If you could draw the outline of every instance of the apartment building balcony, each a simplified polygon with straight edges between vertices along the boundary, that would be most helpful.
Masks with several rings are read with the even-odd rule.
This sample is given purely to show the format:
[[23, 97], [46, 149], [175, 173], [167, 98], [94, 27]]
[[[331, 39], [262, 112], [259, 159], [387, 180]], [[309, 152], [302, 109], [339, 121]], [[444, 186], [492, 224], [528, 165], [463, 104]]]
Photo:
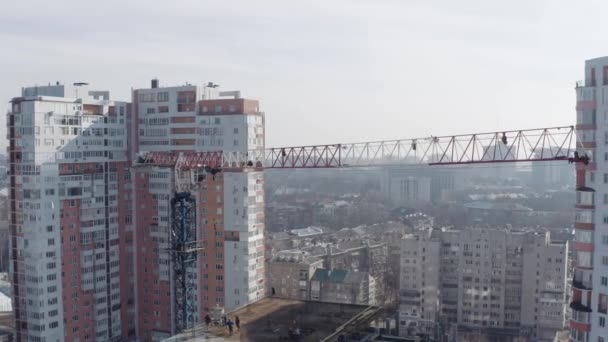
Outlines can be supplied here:
[[590, 324], [590, 320], [592, 309], [586, 306], [579, 302], [571, 302], [570, 305], [569, 305], [572, 311], [571, 321], [575, 321], [579, 323]]
[[574, 302], [570, 304], [570, 308], [572, 309], [572, 313], [569, 325], [570, 329], [570, 339], [573, 341], [586, 341], [587, 334], [591, 329], [590, 317], [591, 315], [591, 309], [587, 308], [579, 303]]
[[577, 289], [582, 290], [588, 291], [592, 290], [592, 283], [589, 281], [583, 281], [575, 279], [573, 279], [572, 284], [573, 287]]
[[589, 79], [587, 80], [582, 80], [576, 81], [575, 86], [575, 88], [594, 87], [597, 86], [597, 82], [596, 79]]
[[576, 190], [576, 209], [586, 209], [591, 210], [595, 209], [595, 189], [588, 187], [578, 187]]

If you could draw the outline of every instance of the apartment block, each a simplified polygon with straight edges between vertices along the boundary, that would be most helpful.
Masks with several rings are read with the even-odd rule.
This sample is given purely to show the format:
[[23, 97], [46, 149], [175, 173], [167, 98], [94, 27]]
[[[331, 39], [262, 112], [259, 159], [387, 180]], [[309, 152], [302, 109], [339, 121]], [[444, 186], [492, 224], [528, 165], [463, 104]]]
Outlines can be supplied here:
[[264, 177], [261, 169], [245, 165], [226, 165], [183, 186], [184, 173], [171, 167], [143, 166], [136, 163], [143, 152], [162, 152], [176, 155], [200, 152], [245, 152], [264, 148], [264, 118], [257, 101], [240, 98], [240, 92], [217, 92], [215, 88], [191, 85], [160, 87], [158, 80], [153, 80], [150, 88], [133, 90], [131, 103], [111, 100], [109, 91], [93, 91], [86, 83], [62, 84], [24, 88], [20, 97], [13, 98], [7, 121], [9, 141], [11, 266], [15, 297], [14, 301], [18, 341], [162, 340], [177, 332], [176, 311], [175, 261], [170, 250], [174, 236], [172, 230], [176, 223], [176, 203], [185, 197], [193, 206], [192, 216], [198, 243], [196, 263], [187, 265], [185, 276], [189, 283], [187, 325], [199, 322], [211, 308], [220, 307], [229, 311], [263, 298], [265, 294], [264, 242]]
[[286, 251], [280, 252], [267, 263], [268, 279], [268, 288], [272, 296], [294, 299], [305, 300], [310, 300], [310, 280], [317, 269], [323, 267], [323, 260], [319, 258], [308, 256], [298, 251]]
[[408, 235], [402, 240], [400, 266], [399, 297], [399, 334], [404, 337], [420, 335], [434, 336], [435, 324], [439, 319], [440, 305], [439, 301], [440, 289], [440, 266], [439, 259], [441, 243], [437, 232], [429, 229], [420, 232], [420, 235]]
[[128, 138], [126, 128], [130, 107], [128, 103], [112, 101], [108, 91], [91, 91], [84, 82], [71, 85], [55, 85], [23, 88], [21, 96], [11, 99], [12, 108], [7, 117], [9, 144], [8, 148], [10, 171], [10, 199], [11, 269], [14, 294], [14, 305], [18, 341], [61, 341], [110, 340], [128, 335], [133, 303], [127, 263], [133, 255], [126, 237], [132, 230], [124, 219], [130, 207], [123, 195], [129, 187], [128, 171], [129, 165], [126, 153]]
[[463, 230], [441, 229], [429, 229], [405, 238], [402, 245], [400, 299], [400, 335], [425, 334], [432, 336], [439, 333], [438, 327], [448, 327], [456, 325], [459, 336], [466, 336], [467, 332], [484, 335], [488, 338], [509, 337], [513, 340], [552, 341], [556, 332], [564, 328], [566, 315], [565, 308], [568, 244], [551, 242], [549, 233], [500, 229], [484, 229], [468, 228]]
[[573, 256], [574, 272], [572, 285], [570, 331], [570, 341], [599, 342], [608, 341], [608, 247], [608, 235], [605, 231], [608, 220], [608, 214], [604, 208], [608, 201], [608, 130], [608, 57], [602, 57], [585, 61], [585, 80], [576, 83], [577, 145], [580, 154], [586, 153], [591, 159], [590, 164], [576, 163], [576, 200], [575, 237]]

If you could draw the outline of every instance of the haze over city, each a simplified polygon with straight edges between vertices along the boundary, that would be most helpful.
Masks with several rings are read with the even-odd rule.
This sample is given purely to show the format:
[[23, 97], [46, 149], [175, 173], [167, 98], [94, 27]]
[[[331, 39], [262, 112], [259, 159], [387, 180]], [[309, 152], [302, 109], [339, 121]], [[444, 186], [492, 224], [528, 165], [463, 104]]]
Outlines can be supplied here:
[[[215, 82], [227, 89], [243, 89], [248, 97], [264, 99], [263, 110], [269, 114], [267, 146], [283, 146], [425, 136], [571, 124], [574, 105], [573, 81], [581, 78], [582, 69], [579, 62], [589, 56], [599, 56], [604, 52], [591, 33], [600, 31], [608, 3], [601, 1], [566, 3], [551, 1], [514, 1], [504, 2], [470, 1], [311, 1], [286, 3], [282, 1], [231, 2], [209, 1], [117, 1], [89, 2], [60, 0], [50, 4], [45, 1], [6, 1], [0, 13], [0, 38], [4, 52], [0, 57], [0, 97], [7, 100], [23, 85], [84, 81], [112, 90], [113, 98], [129, 100], [131, 89], [147, 85], [150, 78], [158, 77], [166, 84]], [[3, 100], [0, 111], [9, 108]]]
[[59, 1], [10, 1], [0, 9], [0, 136], [0, 237], [0, 342], [174, 342], [178, 341], [419, 342], [608, 342], [608, 57], [597, 34], [603, 31], [608, 2], [562, 3], [551, 1], [412, 0], [260, 1]]

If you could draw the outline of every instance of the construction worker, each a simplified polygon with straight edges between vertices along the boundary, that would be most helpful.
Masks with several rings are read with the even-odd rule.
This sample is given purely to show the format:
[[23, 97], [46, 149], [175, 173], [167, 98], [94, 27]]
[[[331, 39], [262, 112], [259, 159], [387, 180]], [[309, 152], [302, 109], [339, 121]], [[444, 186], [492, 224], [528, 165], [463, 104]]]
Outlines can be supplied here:
[[226, 323], [228, 327], [229, 333], [231, 336], [233, 333], [233, 326], [234, 322], [230, 319], [228, 319]]
[[235, 324], [238, 331], [240, 331], [240, 320], [238, 316], [235, 316]]

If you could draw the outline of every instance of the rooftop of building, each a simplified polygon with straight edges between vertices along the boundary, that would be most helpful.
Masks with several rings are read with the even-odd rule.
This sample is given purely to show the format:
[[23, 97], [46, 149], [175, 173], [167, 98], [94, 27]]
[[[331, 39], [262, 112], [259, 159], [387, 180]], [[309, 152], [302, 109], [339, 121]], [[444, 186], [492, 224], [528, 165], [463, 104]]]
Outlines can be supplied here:
[[532, 211], [532, 209], [524, 206], [518, 203], [491, 202], [483, 201], [475, 201], [464, 204], [465, 208], [473, 209], [486, 210], [494, 210], [515, 211]]
[[343, 283], [347, 277], [348, 271], [344, 270], [333, 270], [318, 268], [315, 272], [310, 280], [314, 280], [322, 282]]
[[299, 329], [303, 335], [297, 341], [320, 341], [335, 332], [335, 330], [353, 318], [362, 313], [368, 308], [367, 306], [313, 302], [276, 298], [266, 298], [228, 314], [227, 317], [233, 320], [237, 315], [240, 320], [241, 330], [230, 336], [226, 328], [222, 327], [211, 327], [208, 331], [204, 325], [198, 326], [193, 333], [189, 332], [175, 336], [165, 341], [196, 341], [206, 338], [205, 340], [214, 341], [214, 337], [219, 341], [272, 341], [284, 339], [289, 340], [289, 330]]
[[298, 250], [283, 250], [285, 251], [280, 251], [273, 257], [272, 262], [285, 262], [302, 264], [306, 265], [310, 265], [317, 262], [322, 261], [322, 259], [312, 256], [305, 252]]
[[331, 269], [317, 268], [311, 279], [321, 282], [337, 283], [352, 284], [360, 283], [364, 281], [367, 276], [366, 272], [351, 271], [345, 270], [335, 269]]
[[296, 237], [301, 237], [317, 235], [325, 233], [322, 227], [312, 226], [309, 227], [299, 229], [295, 229], [291, 230], [291, 234], [298, 236]]
[[278, 232], [276, 233], [272, 233], [271, 235], [271, 239], [274, 240], [283, 240], [288, 239], [292, 236], [289, 233], [285, 232]]

